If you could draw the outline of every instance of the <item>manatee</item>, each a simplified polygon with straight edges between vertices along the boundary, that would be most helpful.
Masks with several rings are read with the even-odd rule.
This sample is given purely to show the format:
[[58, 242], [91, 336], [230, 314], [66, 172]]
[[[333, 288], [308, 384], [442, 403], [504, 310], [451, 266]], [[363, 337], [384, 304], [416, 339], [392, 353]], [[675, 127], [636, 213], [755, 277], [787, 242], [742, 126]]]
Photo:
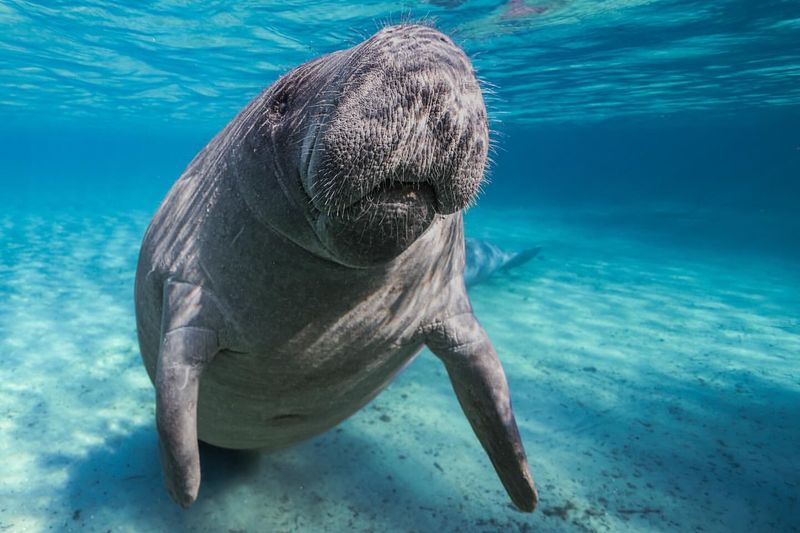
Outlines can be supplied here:
[[528, 248], [519, 252], [508, 252], [487, 241], [470, 238], [465, 238], [466, 251], [464, 277], [465, 285], [470, 286], [484, 281], [496, 272], [510, 270], [526, 263], [538, 255], [542, 248], [538, 247]]
[[200, 483], [198, 440], [223, 448], [269, 450], [290, 446], [334, 427], [370, 402], [426, 345], [443, 362], [461, 406], [513, 503], [522, 511], [533, 511], [538, 498], [512, 410], [506, 378], [493, 344], [474, 315], [464, 284], [465, 244], [462, 211], [475, 200], [485, 169], [489, 142], [486, 109], [470, 60], [447, 36], [430, 27], [410, 24], [385, 27], [359, 45], [314, 59], [288, 72], [256, 97], [191, 161], [158, 208], [143, 238], [136, 274], [135, 299], [138, 337], [143, 361], [154, 387], [161, 464], [168, 492], [184, 508], [196, 501]]

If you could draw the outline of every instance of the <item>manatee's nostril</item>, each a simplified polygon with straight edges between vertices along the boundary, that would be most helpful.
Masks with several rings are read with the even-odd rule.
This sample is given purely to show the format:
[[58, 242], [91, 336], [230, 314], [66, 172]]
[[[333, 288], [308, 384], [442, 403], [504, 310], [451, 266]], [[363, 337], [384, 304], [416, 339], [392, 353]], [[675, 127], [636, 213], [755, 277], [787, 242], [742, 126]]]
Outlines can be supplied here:
[[439, 41], [446, 43], [447, 43], [447, 39], [445, 37], [441, 36], [439, 37]]
[[441, 115], [440, 119], [440, 123], [439, 125], [442, 131], [449, 132], [452, 127], [452, 121], [451, 112], [448, 110]]
[[419, 95], [422, 105], [426, 107], [430, 106], [431, 102], [432, 96], [431, 90], [427, 87], [423, 87], [420, 91]]

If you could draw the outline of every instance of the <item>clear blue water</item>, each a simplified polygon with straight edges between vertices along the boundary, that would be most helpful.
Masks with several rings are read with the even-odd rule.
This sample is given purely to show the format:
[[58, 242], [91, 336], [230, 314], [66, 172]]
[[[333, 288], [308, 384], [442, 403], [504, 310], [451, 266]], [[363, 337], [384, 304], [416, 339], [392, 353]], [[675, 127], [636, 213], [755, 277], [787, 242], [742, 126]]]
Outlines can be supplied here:
[[[0, 2], [0, 452], [0, 531], [325, 531], [800, 531], [800, 460], [800, 200], [800, 5], [795, 1], [561, 0], [423, 2], [139, 2], [135, 7], [109, 2]], [[176, 508], [163, 489], [157, 455], [152, 388], [139, 359], [131, 298], [138, 245], [152, 212], [194, 154], [253, 97], [288, 69], [327, 52], [353, 45], [387, 23], [425, 19], [452, 36], [469, 54], [484, 84], [496, 147], [485, 193], [466, 216], [468, 234], [512, 251], [540, 245], [536, 260], [471, 288], [472, 304], [504, 360], [518, 420], [543, 501], [532, 516], [514, 511], [462, 415], [440, 363], [426, 352], [367, 408], [329, 434], [276, 454], [228, 455], [205, 449], [201, 498], [188, 512]]]

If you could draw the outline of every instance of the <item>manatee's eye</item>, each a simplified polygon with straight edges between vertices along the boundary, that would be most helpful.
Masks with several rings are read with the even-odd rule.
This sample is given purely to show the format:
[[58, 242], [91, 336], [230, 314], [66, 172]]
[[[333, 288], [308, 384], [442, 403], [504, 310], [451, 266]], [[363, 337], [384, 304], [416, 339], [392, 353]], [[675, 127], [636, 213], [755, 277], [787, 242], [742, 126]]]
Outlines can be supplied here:
[[270, 105], [270, 112], [275, 115], [279, 117], [283, 116], [285, 114], [288, 107], [289, 97], [289, 90], [283, 89], [278, 92], [274, 97]]

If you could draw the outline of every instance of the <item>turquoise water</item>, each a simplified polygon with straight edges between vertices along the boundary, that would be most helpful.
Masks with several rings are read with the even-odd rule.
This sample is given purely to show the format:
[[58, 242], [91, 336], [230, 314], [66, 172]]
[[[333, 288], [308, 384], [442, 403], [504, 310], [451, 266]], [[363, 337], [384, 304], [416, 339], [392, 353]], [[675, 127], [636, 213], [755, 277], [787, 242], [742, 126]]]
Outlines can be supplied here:
[[[800, 531], [800, 459], [800, 178], [800, 5], [791, 1], [439, 1], [423, 2], [140, 2], [136, 7], [104, 2], [0, 2], [0, 452], [0, 531]], [[426, 20], [454, 37], [470, 56], [484, 84], [496, 147], [485, 192], [466, 216], [467, 234], [511, 251], [542, 247], [534, 260], [470, 288], [473, 307], [501, 355], [541, 502], [532, 516], [515, 511], [459, 408], [441, 363], [426, 351], [382, 395], [340, 427], [289, 450], [268, 454], [202, 450], [203, 482], [199, 499], [188, 512], [178, 508], [164, 491], [158, 459], [153, 390], [139, 358], [132, 291], [138, 247], [152, 213], [194, 154], [253, 97], [288, 69], [321, 54], [355, 44], [386, 23]]]

